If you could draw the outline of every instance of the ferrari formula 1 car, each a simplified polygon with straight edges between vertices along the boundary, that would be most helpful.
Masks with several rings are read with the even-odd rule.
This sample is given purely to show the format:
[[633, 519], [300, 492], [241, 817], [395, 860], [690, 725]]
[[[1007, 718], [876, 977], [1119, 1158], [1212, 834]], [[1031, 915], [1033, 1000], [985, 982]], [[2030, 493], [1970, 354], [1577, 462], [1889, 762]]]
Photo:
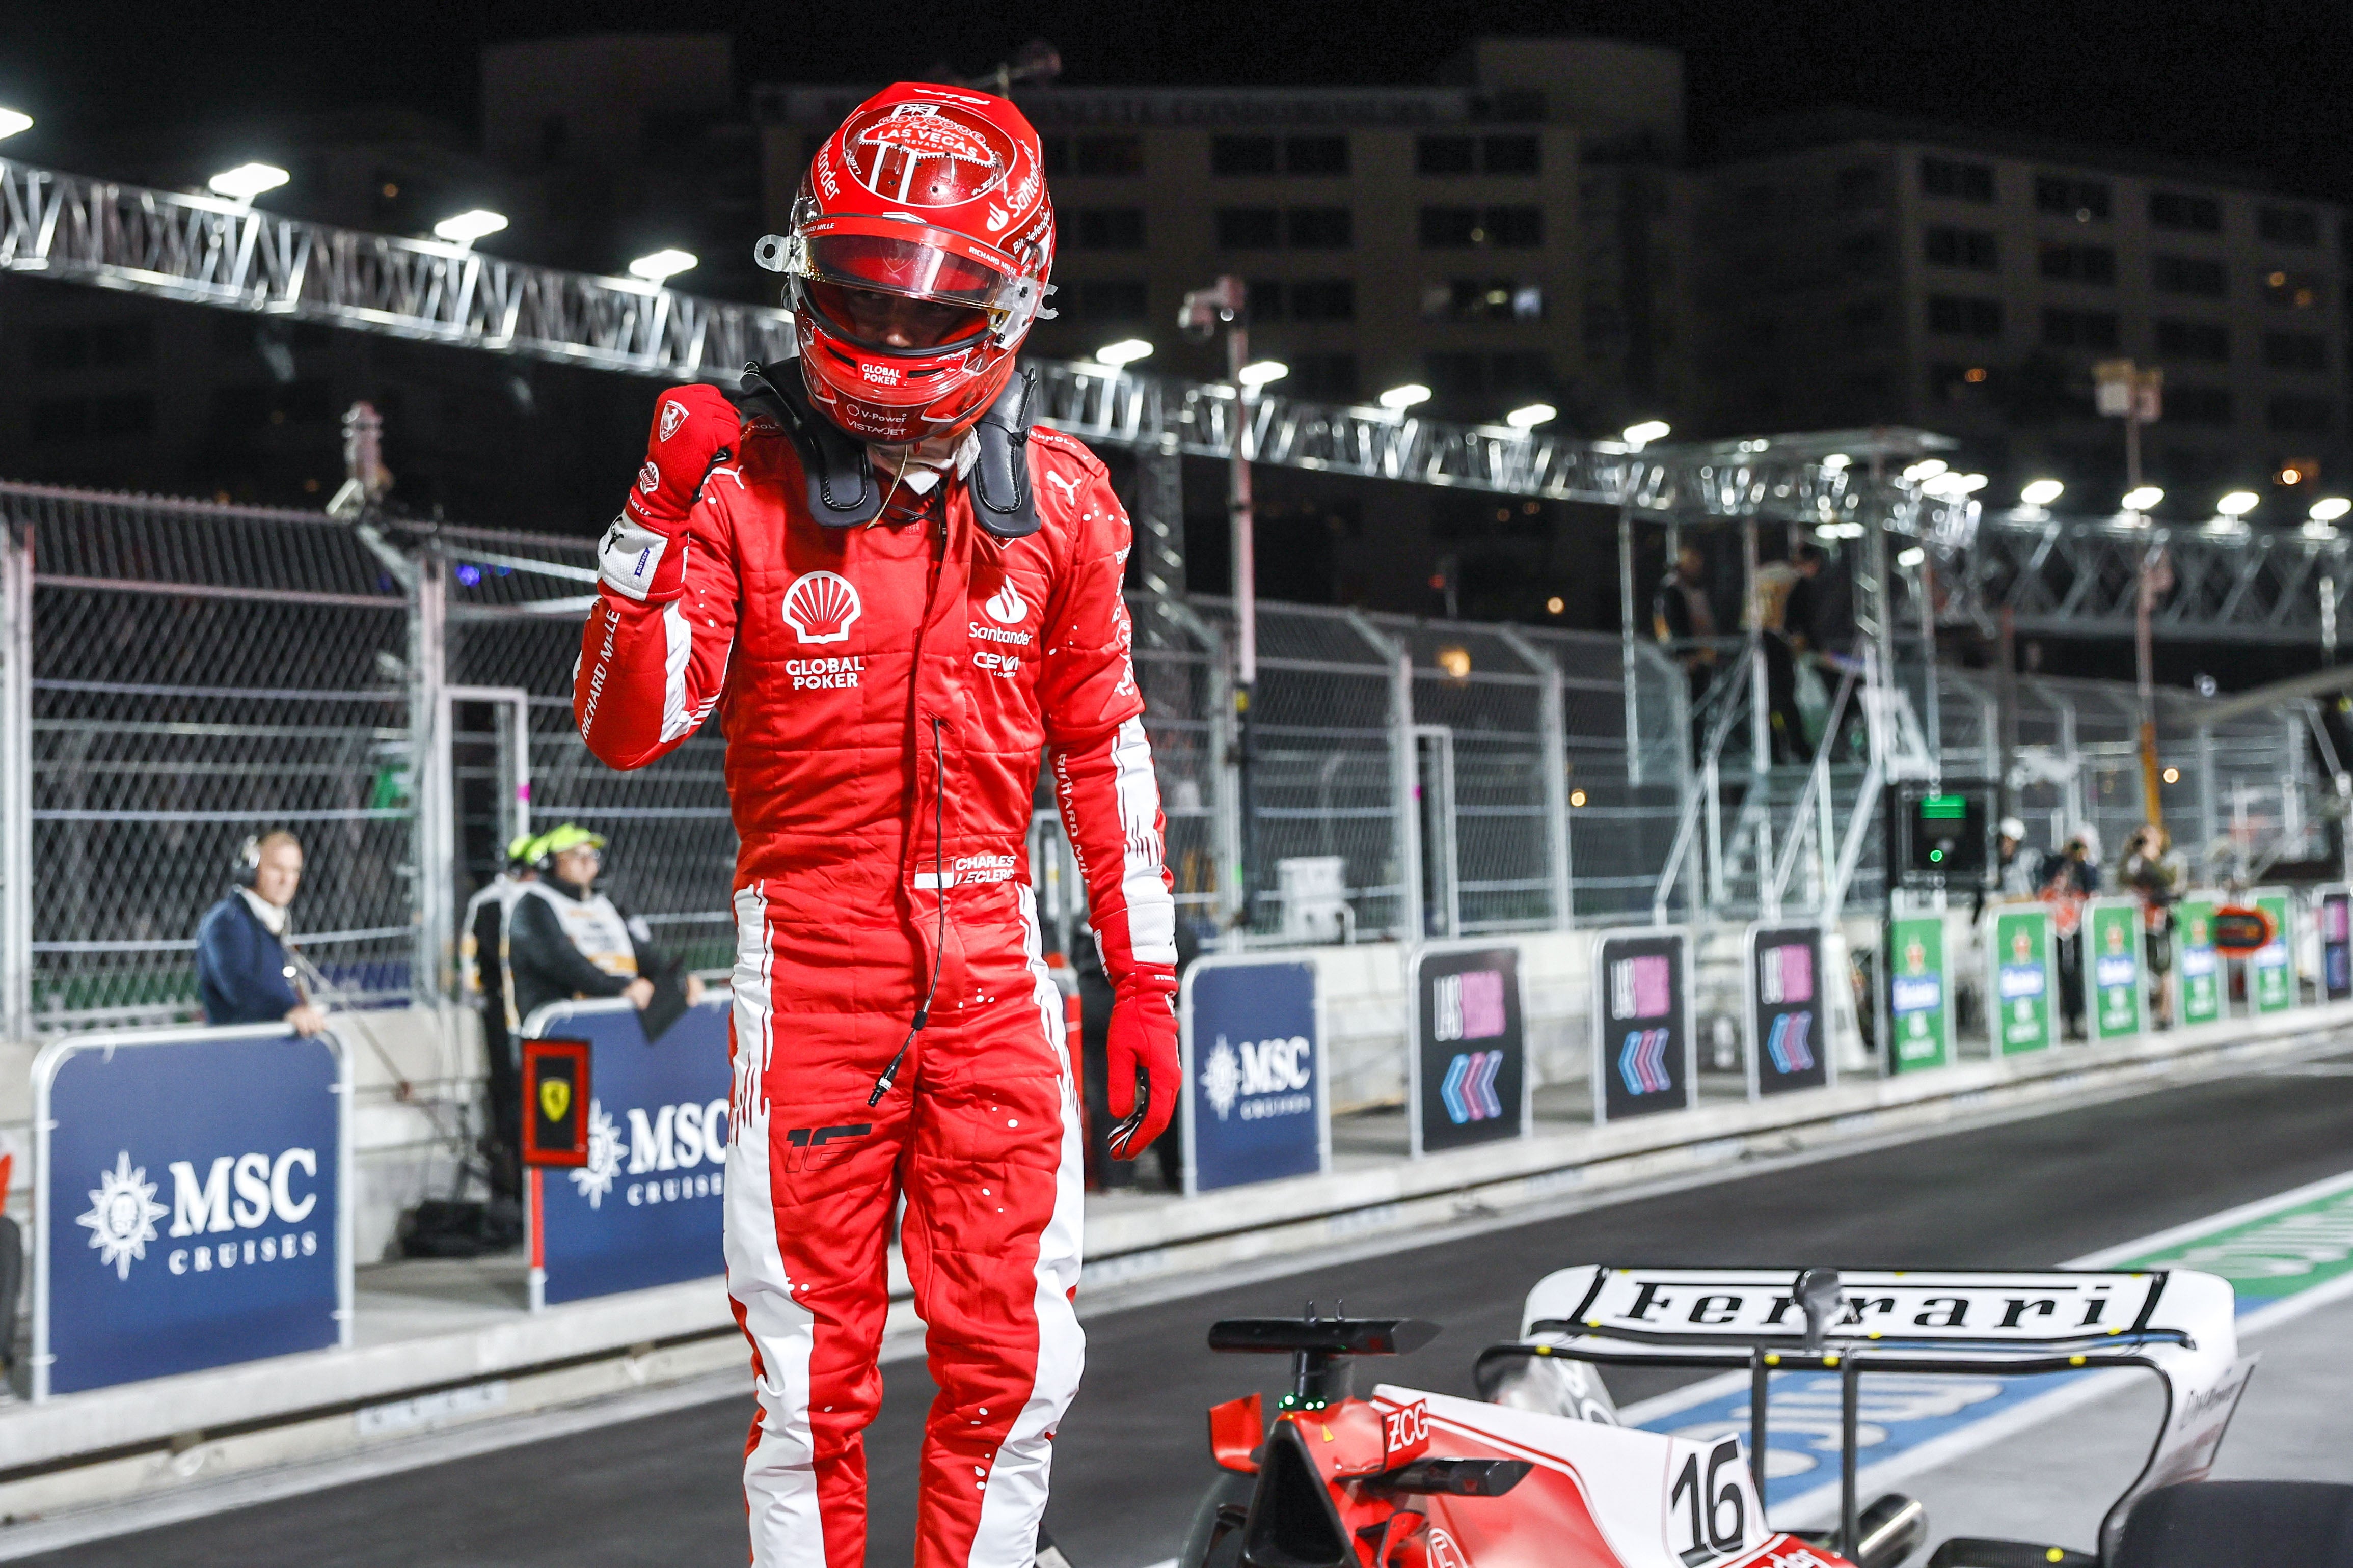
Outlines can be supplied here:
[[[2229, 1284], [2200, 1273], [1995, 1273], [1630, 1269], [1587, 1266], [1547, 1276], [1529, 1296], [1520, 1340], [1489, 1348], [1476, 1363], [1476, 1401], [1381, 1384], [1362, 1398], [1350, 1391], [1355, 1359], [1412, 1352], [1440, 1332], [1426, 1321], [1328, 1318], [1223, 1320], [1208, 1331], [1213, 1350], [1289, 1354], [1292, 1387], [1270, 1413], [1258, 1394], [1214, 1406], [1208, 1420], [1211, 1456], [1224, 1472], [1198, 1505], [1177, 1568], [1897, 1568], [1926, 1542], [1926, 1510], [1900, 1494], [1857, 1505], [1857, 1386], [1871, 1373], [2008, 1374], [2129, 1367], [2155, 1373], [2167, 1390], [2166, 1417], [2142, 1472], [2107, 1513], [2093, 1552], [2014, 1540], [1948, 1539], [1927, 1559], [1930, 1568], [2213, 1568], [2227, 1564], [2353, 1568], [2353, 1487], [2203, 1481], [2253, 1363], [2238, 1355]], [[1813, 1534], [1775, 1529], [1752, 1474], [1751, 1457], [1765, 1450], [1769, 1380], [1785, 1372], [1835, 1373], [1843, 1396], [1841, 1504], [1835, 1528]], [[1748, 1432], [1698, 1440], [1620, 1426], [1598, 1366], [1642, 1364], [1741, 1371], [1750, 1379]]]

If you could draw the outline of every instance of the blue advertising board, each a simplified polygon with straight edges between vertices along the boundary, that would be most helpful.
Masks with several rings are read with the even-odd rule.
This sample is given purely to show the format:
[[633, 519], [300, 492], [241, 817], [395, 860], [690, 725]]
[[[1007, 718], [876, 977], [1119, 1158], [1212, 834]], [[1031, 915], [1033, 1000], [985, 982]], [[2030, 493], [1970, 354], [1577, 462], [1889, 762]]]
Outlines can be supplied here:
[[33, 1392], [36, 1399], [349, 1342], [351, 1279], [346, 1067], [343, 1046], [330, 1034], [304, 1039], [276, 1026], [186, 1029], [79, 1037], [48, 1045], [34, 1063], [36, 1224]]
[[729, 999], [723, 992], [684, 1012], [655, 1043], [648, 1044], [636, 1009], [621, 1000], [568, 1001], [540, 1009], [526, 1025], [533, 1037], [586, 1040], [590, 1046], [589, 1159], [584, 1167], [529, 1172], [532, 1305], [540, 1306], [720, 1275], [724, 1268], [722, 1236], [723, 1184], [732, 1077], [728, 1051]]
[[1328, 1167], [1329, 1139], [1319, 994], [1313, 962], [1210, 957], [1198, 960], [1186, 971], [1180, 994], [1184, 1073], [1182, 1108], [1187, 1194], [1322, 1172]]

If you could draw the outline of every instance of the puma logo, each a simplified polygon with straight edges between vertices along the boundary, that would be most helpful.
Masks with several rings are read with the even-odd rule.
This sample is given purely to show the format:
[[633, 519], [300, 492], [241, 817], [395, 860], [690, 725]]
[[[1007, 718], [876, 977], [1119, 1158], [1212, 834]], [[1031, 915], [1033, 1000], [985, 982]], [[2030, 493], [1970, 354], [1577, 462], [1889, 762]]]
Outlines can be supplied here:
[[1077, 481], [1049, 471], [1044, 477], [1050, 483], [1061, 486], [1065, 492], [1066, 500], [1074, 504]]

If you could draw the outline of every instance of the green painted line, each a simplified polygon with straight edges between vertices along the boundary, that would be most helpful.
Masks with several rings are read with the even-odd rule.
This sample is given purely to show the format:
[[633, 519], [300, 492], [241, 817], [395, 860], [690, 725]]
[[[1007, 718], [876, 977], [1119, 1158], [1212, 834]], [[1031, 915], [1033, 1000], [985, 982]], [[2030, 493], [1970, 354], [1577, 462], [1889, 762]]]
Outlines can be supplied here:
[[2332, 1188], [2249, 1218], [2216, 1217], [2225, 1222], [2200, 1233], [2174, 1236], [2167, 1245], [2105, 1266], [2127, 1268], [2184, 1268], [2218, 1275], [2232, 1284], [2242, 1312], [2315, 1289], [2353, 1273], [2353, 1177], [2321, 1184]]

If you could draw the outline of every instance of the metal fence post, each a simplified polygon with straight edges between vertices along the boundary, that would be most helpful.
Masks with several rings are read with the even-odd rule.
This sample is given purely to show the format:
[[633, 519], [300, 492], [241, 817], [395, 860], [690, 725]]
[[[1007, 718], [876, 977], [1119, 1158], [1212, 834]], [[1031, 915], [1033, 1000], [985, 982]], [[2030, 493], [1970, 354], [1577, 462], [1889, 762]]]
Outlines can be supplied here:
[[439, 543], [429, 542], [415, 555], [411, 630], [411, 741], [417, 931], [412, 993], [419, 1003], [433, 1006], [450, 1000], [454, 951], [453, 874], [457, 857], [450, 710], [447, 694], [447, 562]]
[[1556, 658], [1508, 625], [1495, 627], [1500, 639], [1535, 668], [1543, 681], [1538, 725], [1545, 793], [1548, 867], [1555, 929], [1567, 930], [1574, 924], [1573, 881], [1567, 780], [1566, 696], [1563, 672]]
[[1362, 613], [1351, 610], [1346, 616], [1352, 626], [1388, 661], [1390, 670], [1390, 731], [1392, 834], [1399, 884], [1397, 928], [1400, 941], [1418, 942], [1423, 936], [1421, 826], [1412, 685], [1413, 674], [1410, 650], [1376, 627]]
[[12, 523], [0, 530], [0, 999], [9, 1039], [23, 1040], [31, 1037], [32, 939], [32, 745], [31, 695], [33, 637], [33, 535], [29, 527]]

